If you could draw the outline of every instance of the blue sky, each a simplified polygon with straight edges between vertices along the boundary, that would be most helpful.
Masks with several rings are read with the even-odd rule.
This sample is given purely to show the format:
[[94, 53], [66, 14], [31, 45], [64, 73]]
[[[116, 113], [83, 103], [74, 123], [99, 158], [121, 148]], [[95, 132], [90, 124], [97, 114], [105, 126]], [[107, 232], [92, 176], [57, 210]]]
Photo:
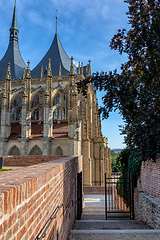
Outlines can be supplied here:
[[[73, 56], [76, 62], [84, 62], [85, 66], [90, 58], [91, 62], [92, 72], [114, 70], [115, 68], [119, 69], [121, 64], [127, 59], [126, 56], [120, 56], [118, 52], [114, 51], [109, 48], [110, 40], [119, 28], [128, 28], [128, 20], [126, 14], [128, 5], [121, 0], [41, 0], [17, 0], [17, 13], [19, 33], [19, 44], [21, 53], [24, 60], [26, 62], [30, 60], [32, 69], [35, 67], [48, 50], [52, 42], [55, 33], [56, 23], [55, 25], [56, 10], [58, 10], [58, 33], [62, 44], [69, 57]], [[0, 0], [0, 30], [0, 60], [3, 56], [7, 48], [9, 39], [9, 29], [11, 25], [14, 4], [14, 0]], [[109, 147], [114, 148], [122, 148], [126, 146], [122, 144], [123, 138], [120, 134], [118, 125], [123, 124], [121, 116], [116, 113], [111, 113], [109, 119], [102, 121], [102, 132], [104, 136], [108, 137], [109, 141]], [[99, 105], [101, 105], [101, 101], [102, 93], [97, 93]]]

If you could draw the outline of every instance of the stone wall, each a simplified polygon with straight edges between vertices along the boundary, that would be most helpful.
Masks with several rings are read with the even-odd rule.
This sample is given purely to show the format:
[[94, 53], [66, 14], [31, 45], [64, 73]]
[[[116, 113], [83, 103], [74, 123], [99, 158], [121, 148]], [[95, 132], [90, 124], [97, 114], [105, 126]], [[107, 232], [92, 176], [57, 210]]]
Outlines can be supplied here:
[[142, 164], [141, 171], [140, 179], [138, 180], [138, 184], [136, 189], [135, 190], [135, 214], [136, 218], [141, 220], [145, 222], [150, 226], [153, 228], [160, 228], [160, 158], [155, 161], [157, 162], [149, 161], [148, 161]]
[[21, 240], [35, 240], [41, 230], [45, 225], [47, 221], [55, 211], [57, 207], [63, 203], [63, 207], [62, 207], [46, 232], [45, 240], [56, 239], [57, 233], [59, 236], [58, 240], [66, 240], [69, 232], [74, 222], [76, 214], [76, 185], [77, 187], [76, 179], [77, 173], [82, 171], [82, 156], [76, 157], [67, 157], [52, 161], [18, 169], [7, 172], [0, 173], [0, 240], [14, 240], [12, 239]]

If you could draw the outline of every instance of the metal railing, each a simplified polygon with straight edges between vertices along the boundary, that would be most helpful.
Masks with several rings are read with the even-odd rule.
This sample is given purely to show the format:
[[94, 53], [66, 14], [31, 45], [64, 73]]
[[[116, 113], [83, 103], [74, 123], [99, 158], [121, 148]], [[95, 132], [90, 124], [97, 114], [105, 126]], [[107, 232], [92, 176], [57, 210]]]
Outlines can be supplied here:
[[65, 216], [65, 215], [71, 204], [72, 204], [73, 207], [74, 201], [72, 200], [70, 200], [66, 208], [67, 209], [64, 209], [64, 205], [63, 203], [59, 206], [57, 206], [53, 213], [52, 213], [50, 217], [47, 221], [44, 226], [39, 233], [35, 239], [36, 240], [41, 240], [46, 237], [46, 233], [52, 222], [57, 216], [57, 215], [61, 208], [63, 208], [63, 216]]

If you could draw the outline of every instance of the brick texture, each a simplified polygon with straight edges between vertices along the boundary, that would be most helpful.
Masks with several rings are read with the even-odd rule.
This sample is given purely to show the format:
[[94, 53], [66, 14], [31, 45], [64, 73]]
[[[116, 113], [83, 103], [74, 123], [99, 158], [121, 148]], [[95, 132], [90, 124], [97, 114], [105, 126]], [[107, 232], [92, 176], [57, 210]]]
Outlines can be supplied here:
[[142, 191], [143, 191], [148, 194], [152, 195], [152, 196], [157, 198], [160, 199], [160, 159], [159, 157], [156, 161], [156, 162], [151, 161], [143, 162], [142, 164], [140, 178], [138, 182], [137, 190]]
[[[0, 173], [0, 240], [4, 239], [7, 240], [11, 239], [21, 240], [19, 239], [35, 240], [38, 235], [47, 221], [58, 207], [63, 203], [63, 206], [58, 213], [56, 218], [52, 222], [46, 233], [45, 240], [56, 239], [57, 233], [60, 240], [66, 240], [68, 236], [69, 232], [73, 225], [76, 215], [76, 201], [77, 173], [82, 171], [82, 156], [76, 156], [74, 157], [64, 157], [57, 160], [53, 159], [53, 161], [46, 162], [6, 172]], [[68, 205], [72, 199], [73, 200], [73, 204]]]
[[[3, 157], [3, 166], [29, 166], [40, 163], [47, 162], [55, 160], [62, 158], [62, 156], [52, 156], [36, 155], [38, 156], [34, 155], [30, 156], [29, 155], [23, 156], [18, 155], [16, 156], [0, 156]], [[64, 155], [63, 157], [65, 157]]]

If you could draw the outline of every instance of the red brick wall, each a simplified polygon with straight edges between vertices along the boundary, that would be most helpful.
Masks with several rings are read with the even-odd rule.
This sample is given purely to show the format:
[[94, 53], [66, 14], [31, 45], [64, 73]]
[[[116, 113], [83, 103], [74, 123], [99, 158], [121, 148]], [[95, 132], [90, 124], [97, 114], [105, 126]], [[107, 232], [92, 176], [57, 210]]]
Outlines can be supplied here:
[[148, 161], [142, 164], [141, 171], [140, 179], [139, 179], [138, 183], [137, 190], [143, 191], [155, 197], [160, 199], [160, 158], [155, 161], [157, 162], [149, 161]]
[[59, 206], [64, 202], [64, 210], [66, 209], [70, 200], [73, 200], [73, 206], [71, 205], [68, 209], [64, 215], [63, 213], [63, 207], [59, 212], [56, 219], [52, 223], [50, 227], [48, 228], [46, 236], [44, 240], [56, 239], [57, 229], [59, 233], [59, 239], [66, 240], [69, 231], [72, 227], [76, 213], [76, 174], [82, 170], [82, 156], [78, 157], [67, 157], [52, 161], [30, 166], [28, 167], [0, 173], [0, 240], [35, 240], [38, 234], [58, 205]]
[[[3, 166], [29, 166], [35, 164], [41, 163], [43, 162], [47, 162], [55, 160], [62, 158], [62, 156], [48, 156], [36, 155], [38, 156], [34, 155], [30, 156], [31, 155], [22, 156], [16, 155], [18, 156], [0, 156], [3, 157]], [[64, 155], [63, 157], [65, 157]]]

